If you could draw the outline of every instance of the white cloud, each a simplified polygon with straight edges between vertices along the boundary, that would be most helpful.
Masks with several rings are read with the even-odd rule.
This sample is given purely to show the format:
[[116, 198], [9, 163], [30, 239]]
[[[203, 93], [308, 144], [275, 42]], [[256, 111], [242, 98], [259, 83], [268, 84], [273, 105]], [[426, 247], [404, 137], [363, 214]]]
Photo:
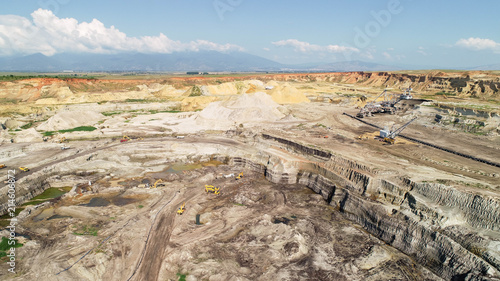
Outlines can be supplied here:
[[331, 45], [323, 46], [307, 43], [309, 42], [300, 41], [296, 39], [289, 39], [283, 40], [272, 42], [273, 45], [280, 47], [292, 47], [296, 51], [305, 53], [312, 52], [323, 52], [336, 53], [355, 52], [359, 52], [359, 49], [352, 47], [336, 45]]
[[419, 46], [417, 51], [416, 52], [424, 56], [427, 56], [428, 54], [425, 50], [427, 49], [421, 46]]
[[382, 55], [386, 60], [395, 60], [399, 61], [405, 58], [406, 58], [406, 56], [399, 54], [391, 54], [388, 52], [383, 52]]
[[490, 39], [486, 39], [470, 37], [470, 38], [466, 39], [462, 39], [458, 40], [455, 44], [457, 46], [466, 48], [474, 50], [492, 50], [496, 52], [500, 52], [500, 43], [498, 43]]
[[33, 20], [13, 15], [0, 15], [0, 55], [25, 54], [30, 54], [39, 52], [45, 55], [51, 55], [62, 52], [116, 53], [122, 51], [135, 51], [145, 53], [169, 53], [181, 51], [197, 51], [204, 50], [227, 51], [234, 50], [243, 51], [242, 47], [231, 44], [219, 44], [204, 40], [197, 40], [185, 43], [173, 40], [161, 33], [157, 36], [129, 37], [113, 26], [108, 28], [96, 18], [89, 22], [79, 22], [73, 18], [58, 18], [50, 10], [38, 9], [31, 14]]
[[270, 51], [270, 49], [266, 47], [262, 49], [265, 51]]

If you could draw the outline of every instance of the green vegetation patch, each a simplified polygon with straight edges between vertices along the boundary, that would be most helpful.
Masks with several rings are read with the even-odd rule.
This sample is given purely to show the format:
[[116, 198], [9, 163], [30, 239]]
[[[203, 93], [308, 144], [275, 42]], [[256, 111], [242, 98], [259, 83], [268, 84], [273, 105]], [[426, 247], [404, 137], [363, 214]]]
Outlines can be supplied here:
[[178, 281], [186, 281], [187, 274], [185, 274], [177, 273], [178, 278], [179, 277]]
[[78, 225], [80, 226], [75, 226], [73, 227], [77, 229], [72, 233], [75, 235], [84, 235], [97, 236], [99, 230], [97, 227], [85, 225]]
[[18, 242], [17, 239], [14, 239], [15, 243], [10, 245], [9, 244], [9, 239], [5, 237], [2, 237], [2, 239], [0, 243], [0, 258], [3, 257], [7, 256], [7, 251], [9, 251], [11, 247], [12, 248], [18, 248], [23, 246], [23, 244]]
[[105, 116], [110, 116], [120, 114], [124, 112], [122, 111], [109, 111], [108, 112], [104, 112], [100, 113], [103, 114]]
[[19, 101], [20, 100], [8, 98], [1, 98], [0, 100], [0, 104], [17, 104]]
[[200, 96], [202, 95], [202, 91], [200, 87], [198, 86], [193, 86], [191, 90], [191, 92], [189, 96], [190, 97]]
[[154, 102], [156, 101], [145, 99], [126, 99], [125, 102], [129, 102], [142, 103]]
[[51, 136], [57, 133], [78, 132], [76, 131], [93, 131], [98, 129], [92, 126], [81, 126], [79, 127], [74, 128], [70, 129], [67, 129], [55, 131], [49, 131], [43, 132], [43, 136]]
[[22, 129], [28, 129], [34, 124], [30, 122], [31, 123], [28, 123], [20, 127]]
[[72, 129], [60, 130], [57, 132], [62, 133], [70, 132], [83, 131], [93, 131], [98, 129], [92, 126], [81, 126]]
[[455, 93], [454, 93], [439, 92], [434, 94], [437, 96], [456, 96], [456, 95]]
[[22, 206], [33, 205], [37, 205], [43, 203], [52, 199], [57, 198], [70, 191], [72, 187], [63, 187], [61, 188], [50, 188], [46, 189], [43, 193], [33, 198], [27, 202], [22, 205]]

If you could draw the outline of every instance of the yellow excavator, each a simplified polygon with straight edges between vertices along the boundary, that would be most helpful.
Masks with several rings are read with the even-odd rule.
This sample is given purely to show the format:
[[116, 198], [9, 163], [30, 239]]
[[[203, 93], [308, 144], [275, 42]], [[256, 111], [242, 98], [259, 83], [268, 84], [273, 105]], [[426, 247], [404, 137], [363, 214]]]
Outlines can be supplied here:
[[177, 214], [182, 215], [184, 213], [185, 209], [185, 204], [186, 204], [185, 202], [178, 208], [177, 213]]
[[159, 179], [154, 183], [153, 188], [157, 188], [157, 184], [163, 182], [162, 179]]
[[5, 168], [7, 166], [4, 164], [0, 164], [0, 169]]
[[243, 176], [243, 172], [239, 172], [241, 173], [234, 179], [238, 180], [242, 178]]
[[58, 143], [59, 141], [59, 143], [63, 143], [67, 141], [66, 137], [61, 137], [63, 138], [59, 139]]
[[130, 138], [128, 136], [124, 135], [120, 141], [121, 142], [126, 142], [130, 140]]
[[215, 187], [212, 185], [205, 185], [205, 190], [208, 194], [210, 192], [215, 194], [218, 195], [220, 194], [220, 188], [216, 187]]

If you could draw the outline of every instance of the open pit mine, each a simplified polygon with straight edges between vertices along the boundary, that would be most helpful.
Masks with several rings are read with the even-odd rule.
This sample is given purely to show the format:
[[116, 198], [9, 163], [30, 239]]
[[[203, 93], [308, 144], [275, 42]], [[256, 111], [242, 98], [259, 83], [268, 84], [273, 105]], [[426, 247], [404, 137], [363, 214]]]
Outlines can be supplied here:
[[467, 72], [373, 73], [338, 73], [193, 76], [137, 76], [10, 79], [0, 83], [0, 224], [0, 280], [372, 280], [500, 280], [500, 76], [493, 72]]

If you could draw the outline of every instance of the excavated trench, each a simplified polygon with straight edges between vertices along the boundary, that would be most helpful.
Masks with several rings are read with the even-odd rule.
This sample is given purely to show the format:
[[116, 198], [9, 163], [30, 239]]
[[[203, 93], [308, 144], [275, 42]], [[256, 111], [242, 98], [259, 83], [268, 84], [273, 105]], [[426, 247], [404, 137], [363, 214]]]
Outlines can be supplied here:
[[[397, 184], [381, 179], [376, 179], [376, 172], [365, 166], [333, 155], [329, 152], [318, 150], [284, 139], [265, 135], [264, 139], [277, 142], [289, 151], [304, 154], [320, 160], [300, 165], [301, 169], [273, 169], [277, 165], [270, 160], [265, 163], [257, 163], [251, 160], [236, 157], [231, 159], [231, 164], [251, 169], [265, 175], [266, 179], [274, 183], [291, 184], [297, 183], [306, 186], [323, 197], [328, 204], [337, 208], [345, 217], [361, 226], [371, 234], [408, 255], [444, 279], [459, 280], [498, 280], [500, 267], [499, 249], [490, 247], [498, 241], [484, 239], [479, 233], [483, 231], [494, 231], [497, 235], [500, 228], [500, 201], [465, 192], [440, 184], [414, 182], [409, 179], [403, 179]], [[443, 212], [443, 208], [459, 214], [465, 223], [448, 226], [447, 221], [451, 219], [449, 215]]]
[[[341, 157], [330, 152], [314, 148], [292, 141], [269, 135], [263, 135], [256, 146], [267, 147], [278, 147], [290, 155], [303, 157], [306, 161], [285, 160], [269, 151], [262, 150], [256, 155], [234, 153], [231, 158], [226, 154], [210, 155], [211, 159], [261, 174], [271, 183], [304, 185], [323, 197], [326, 203], [334, 207], [346, 218], [361, 226], [367, 232], [404, 253], [442, 278], [449, 280], [500, 280], [500, 238], [500, 201], [466, 192], [441, 184], [415, 182], [407, 178], [389, 180], [382, 178], [377, 171], [369, 167]], [[54, 174], [54, 168], [48, 168], [43, 171], [43, 175], [32, 175], [22, 179], [24, 186], [30, 186], [30, 190], [19, 199], [25, 201], [42, 192], [47, 186], [46, 180]], [[486, 237], [480, 233], [489, 233], [490, 237]], [[453, 223], [458, 216], [460, 221]]]

